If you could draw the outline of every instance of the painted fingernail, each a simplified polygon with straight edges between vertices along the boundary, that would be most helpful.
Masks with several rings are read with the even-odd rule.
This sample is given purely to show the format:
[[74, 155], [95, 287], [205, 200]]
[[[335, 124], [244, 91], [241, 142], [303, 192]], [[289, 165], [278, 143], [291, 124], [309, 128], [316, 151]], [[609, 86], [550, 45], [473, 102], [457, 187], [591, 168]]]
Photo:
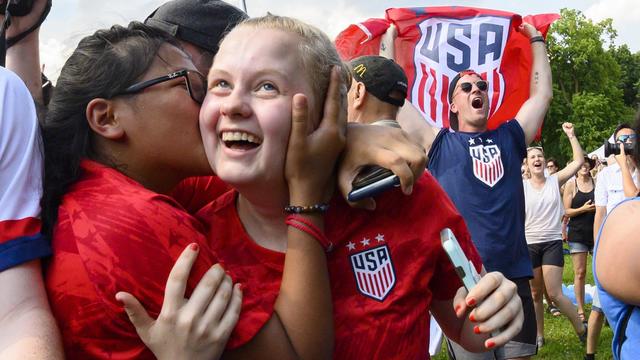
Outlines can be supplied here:
[[244, 284], [242, 283], [238, 283], [238, 287], [240, 291], [243, 291], [245, 288]]
[[457, 314], [458, 314], [461, 307], [461, 305], [456, 305], [454, 309], [454, 310], [457, 316]]
[[469, 316], [469, 320], [472, 322], [476, 322], [476, 318], [475, 318], [474, 314], [470, 314]]
[[495, 342], [491, 340], [487, 340], [485, 344], [486, 348], [489, 349], [493, 349], [491, 348], [495, 347]]
[[189, 245], [190, 249], [195, 252], [199, 250], [199, 245], [197, 243], [193, 243]]
[[479, 328], [479, 326], [475, 325], [477, 326], [474, 326], [473, 330], [475, 334], [480, 334], [481, 332]]
[[470, 306], [475, 306], [476, 304], [476, 300], [474, 298], [470, 298], [467, 302], [467, 305]]

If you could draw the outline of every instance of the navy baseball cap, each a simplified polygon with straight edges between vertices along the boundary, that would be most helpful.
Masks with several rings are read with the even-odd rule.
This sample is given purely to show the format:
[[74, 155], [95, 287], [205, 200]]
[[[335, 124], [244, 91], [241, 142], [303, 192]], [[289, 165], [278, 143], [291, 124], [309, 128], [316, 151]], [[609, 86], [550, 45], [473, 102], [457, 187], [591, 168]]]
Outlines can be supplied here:
[[[408, 81], [405, 72], [398, 64], [391, 60], [382, 56], [376, 56], [370, 55], [357, 58], [351, 61], [350, 65], [352, 76], [355, 81], [361, 82], [365, 85], [366, 91], [370, 93], [380, 100], [399, 107], [403, 105], [408, 92]], [[395, 91], [402, 95], [400, 97], [391, 95]]]
[[165, 31], [177, 38], [188, 42], [205, 49], [215, 54], [218, 50], [218, 46], [225, 33], [244, 20], [249, 16], [241, 10], [221, 0], [173, 0], [165, 3], [148, 16], [144, 23], [149, 26]]

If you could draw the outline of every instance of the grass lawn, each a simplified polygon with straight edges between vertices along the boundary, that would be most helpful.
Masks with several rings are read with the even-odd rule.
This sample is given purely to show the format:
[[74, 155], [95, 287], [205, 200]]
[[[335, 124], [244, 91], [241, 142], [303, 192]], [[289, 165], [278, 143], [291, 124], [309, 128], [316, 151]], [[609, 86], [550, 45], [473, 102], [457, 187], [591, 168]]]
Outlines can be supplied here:
[[[583, 359], [585, 351], [585, 347], [581, 344], [568, 320], [563, 316], [555, 317], [545, 311], [545, 344], [534, 358], [539, 359], [549, 359], [578, 360]], [[611, 347], [612, 331], [606, 324], [602, 330], [596, 356], [597, 359], [612, 359]], [[565, 255], [565, 264], [563, 276], [563, 281], [565, 285], [573, 284], [573, 271], [571, 259], [569, 255]], [[594, 284], [591, 266], [591, 256], [589, 256], [587, 261], [588, 265], [586, 283], [590, 284]], [[432, 359], [436, 360], [447, 360], [445, 345], [443, 343], [443, 348], [441, 352]], [[591, 307], [589, 303], [585, 309], [587, 317]]]

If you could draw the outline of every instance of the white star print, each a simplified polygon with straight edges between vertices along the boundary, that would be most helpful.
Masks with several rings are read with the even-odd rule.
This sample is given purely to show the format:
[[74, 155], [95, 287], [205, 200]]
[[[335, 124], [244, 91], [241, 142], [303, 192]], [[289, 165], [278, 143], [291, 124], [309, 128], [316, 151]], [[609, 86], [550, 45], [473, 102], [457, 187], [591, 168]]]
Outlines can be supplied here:
[[355, 250], [356, 246], [354, 245], [356, 244], [350, 241], [351, 242], [347, 243], [347, 247], [349, 251], [354, 250]]
[[368, 246], [370, 241], [368, 238], [363, 238], [363, 241], [362, 239], [361, 243], [363, 246]]
[[469, 140], [469, 144], [472, 145], [476, 144], [475, 143], [475, 139], [471, 138]]
[[374, 238], [379, 242], [384, 242], [385, 238], [384, 240], [384, 235], [380, 234], [376, 234], [378, 235]]
[[487, 143], [491, 143], [489, 144], [493, 143], [493, 140], [492, 139], [488, 139], [487, 142]]

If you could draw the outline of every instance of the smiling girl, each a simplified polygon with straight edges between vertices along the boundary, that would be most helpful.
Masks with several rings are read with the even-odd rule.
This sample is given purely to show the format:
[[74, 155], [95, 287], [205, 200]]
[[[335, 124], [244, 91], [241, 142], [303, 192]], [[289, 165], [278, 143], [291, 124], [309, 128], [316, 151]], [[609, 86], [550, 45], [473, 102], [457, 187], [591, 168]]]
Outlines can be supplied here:
[[[262, 292], [261, 303], [243, 303], [243, 310], [253, 310], [274, 301], [279, 289], [288, 279], [281, 274], [284, 258], [287, 211], [320, 212], [327, 210], [325, 204], [304, 208], [292, 208], [284, 172], [287, 139], [291, 130], [291, 104], [302, 106], [309, 114], [310, 122], [307, 132], [314, 129], [322, 115], [323, 94], [328, 85], [332, 68], [341, 66], [341, 62], [330, 40], [318, 29], [291, 18], [270, 15], [248, 20], [232, 30], [222, 42], [209, 74], [209, 90], [201, 111], [200, 124], [206, 154], [212, 167], [218, 176], [234, 188], [199, 213], [200, 218], [209, 222], [215, 230], [210, 233], [210, 241], [221, 256], [235, 259], [228, 267], [236, 274], [244, 274], [237, 280], [248, 283], [246, 296], [253, 290]], [[448, 198], [430, 175], [426, 173], [414, 184], [412, 197], [404, 198], [397, 189], [378, 196], [376, 211], [351, 210], [344, 201], [335, 196], [331, 199], [326, 219], [327, 236], [332, 242], [327, 248], [334, 313], [336, 358], [418, 358], [428, 353], [429, 310], [434, 314], [448, 335], [473, 351], [485, 351], [503, 344], [520, 330], [523, 316], [515, 285], [498, 273], [488, 273], [468, 295], [463, 288], [440, 245], [439, 231], [446, 227], [452, 227], [465, 251], [480, 271], [481, 267], [478, 255], [470, 240], [463, 221]], [[230, 343], [243, 342], [242, 334], [234, 333]], [[503, 330], [493, 338], [487, 335], [498, 328]], [[305, 303], [299, 303], [299, 311], [308, 311]], [[259, 329], [263, 323], [254, 320], [254, 326]]]

